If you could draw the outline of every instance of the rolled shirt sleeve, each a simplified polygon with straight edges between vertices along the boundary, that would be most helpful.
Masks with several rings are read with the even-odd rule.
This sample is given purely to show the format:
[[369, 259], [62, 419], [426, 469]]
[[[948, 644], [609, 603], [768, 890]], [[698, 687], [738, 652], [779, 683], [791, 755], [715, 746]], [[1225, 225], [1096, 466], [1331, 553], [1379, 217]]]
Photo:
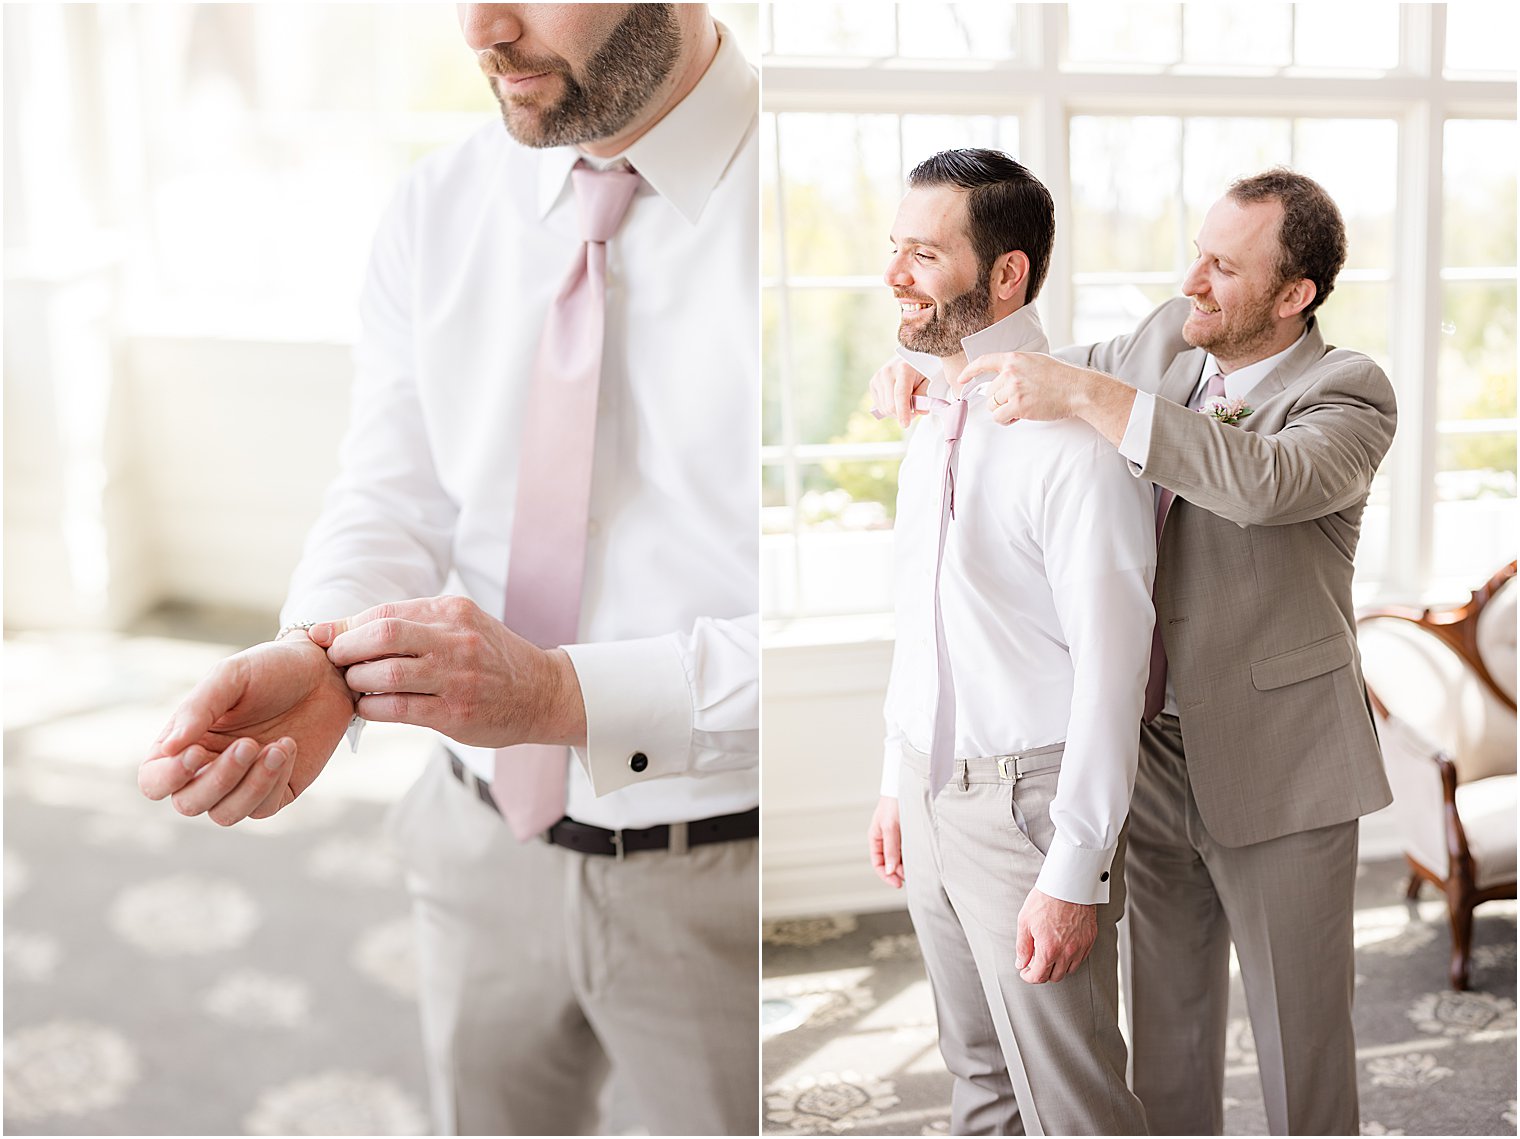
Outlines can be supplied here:
[[581, 688], [587, 723], [586, 747], [576, 750], [597, 797], [640, 783], [676, 775], [696, 776], [757, 766], [759, 729], [758, 615], [732, 619], [700, 618], [690, 631], [647, 638], [566, 646]]

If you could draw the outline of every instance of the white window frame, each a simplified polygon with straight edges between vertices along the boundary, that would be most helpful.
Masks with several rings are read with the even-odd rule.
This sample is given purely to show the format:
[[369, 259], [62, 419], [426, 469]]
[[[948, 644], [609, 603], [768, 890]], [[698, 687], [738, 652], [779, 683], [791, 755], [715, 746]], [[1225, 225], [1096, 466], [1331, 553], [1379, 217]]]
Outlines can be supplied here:
[[[763, 112], [998, 115], [1020, 118], [1021, 159], [1038, 171], [1055, 200], [1058, 231], [1070, 232], [1071, 204], [1068, 133], [1072, 116], [1155, 114], [1187, 118], [1218, 114], [1278, 118], [1374, 118], [1395, 121], [1398, 130], [1393, 271], [1347, 272], [1342, 279], [1389, 282], [1389, 370], [1399, 401], [1399, 435], [1384, 465], [1391, 499], [1386, 569], [1378, 586], [1378, 597], [1420, 598], [1430, 585], [1435, 522], [1437, 444], [1442, 434], [1475, 429], [1473, 425], [1438, 422], [1437, 389], [1443, 283], [1448, 280], [1513, 281], [1515, 270], [1442, 270], [1443, 138], [1448, 119], [1515, 119], [1516, 83], [1498, 78], [1446, 76], [1444, 4], [1401, 4], [1399, 65], [1389, 70], [1348, 74], [1294, 67], [1268, 73], [1205, 74], [1194, 68], [1109, 69], [1066, 63], [1066, 4], [1020, 4], [1016, 59], [949, 66], [909, 59], [818, 59], [764, 55]], [[777, 275], [762, 280], [762, 287], [779, 289], [781, 441], [762, 448], [762, 464], [783, 469], [795, 543], [804, 529], [797, 509], [802, 463], [901, 454], [902, 444], [843, 447], [799, 442], [790, 412], [797, 367], [791, 357], [789, 297], [798, 287], [880, 285], [876, 278], [844, 278], [798, 284], [789, 278], [782, 236]], [[1074, 275], [1069, 244], [1058, 242], [1039, 307], [1054, 344], [1070, 343], [1076, 286], [1108, 280], [1112, 275]], [[778, 144], [775, 170], [764, 175], [779, 187], [784, 154]], [[1488, 429], [1514, 430], [1515, 419], [1485, 422]], [[767, 614], [781, 619], [829, 615], [800, 612]], [[784, 200], [777, 200], [777, 222], [785, 233]]]

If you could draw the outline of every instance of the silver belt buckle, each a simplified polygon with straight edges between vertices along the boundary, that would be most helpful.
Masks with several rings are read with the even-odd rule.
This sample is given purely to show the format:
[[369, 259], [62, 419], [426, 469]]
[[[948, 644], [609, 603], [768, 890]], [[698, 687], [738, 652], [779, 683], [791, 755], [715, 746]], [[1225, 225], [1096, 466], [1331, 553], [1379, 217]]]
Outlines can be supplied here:
[[623, 861], [625, 857], [621, 828], [614, 828], [612, 832], [611, 840], [615, 851], [615, 860], [619, 862]]
[[1016, 764], [1018, 756], [1004, 756], [997, 759], [1000, 780], [1015, 783], [1020, 779]]

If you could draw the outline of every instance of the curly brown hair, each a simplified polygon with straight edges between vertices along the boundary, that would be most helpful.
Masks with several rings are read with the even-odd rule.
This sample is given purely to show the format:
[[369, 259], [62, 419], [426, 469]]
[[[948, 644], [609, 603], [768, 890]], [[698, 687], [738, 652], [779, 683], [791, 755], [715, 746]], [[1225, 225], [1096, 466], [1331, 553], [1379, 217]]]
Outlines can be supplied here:
[[1319, 183], [1286, 167], [1279, 166], [1258, 174], [1238, 179], [1229, 187], [1228, 196], [1238, 203], [1278, 201], [1284, 210], [1279, 230], [1278, 284], [1301, 278], [1307, 279], [1315, 286], [1315, 296], [1301, 314], [1306, 321], [1333, 291], [1336, 278], [1346, 259], [1347, 243], [1343, 218], [1334, 201]]

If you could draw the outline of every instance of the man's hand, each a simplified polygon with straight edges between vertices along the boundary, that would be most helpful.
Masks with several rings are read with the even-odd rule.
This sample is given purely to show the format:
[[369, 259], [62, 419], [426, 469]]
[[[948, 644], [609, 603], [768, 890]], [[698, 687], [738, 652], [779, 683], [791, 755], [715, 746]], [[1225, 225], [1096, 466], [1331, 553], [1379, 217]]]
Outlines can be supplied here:
[[898, 799], [890, 796], [881, 796], [868, 829], [868, 840], [873, 869], [882, 880], [894, 888], [901, 888], [905, 880], [901, 859], [901, 837]]
[[971, 361], [950, 384], [957, 393], [970, 384], [991, 380], [987, 405], [995, 421], [1007, 425], [1020, 419], [1041, 420], [1082, 418], [1117, 446], [1124, 437], [1136, 390], [1122, 381], [1098, 371], [1069, 364], [1046, 354], [1022, 352], [984, 354]]
[[290, 804], [316, 778], [338, 745], [352, 718], [354, 704], [339, 672], [331, 665], [322, 649], [301, 635], [258, 645], [220, 662], [180, 705], [138, 771], [141, 793], [154, 801], [172, 795], [175, 808], [185, 815], [209, 814], [213, 821], [226, 827], [247, 817], [265, 818]]
[[1097, 937], [1096, 906], [1071, 903], [1051, 897], [1034, 888], [1019, 913], [1016, 947], [1016, 964], [1022, 979], [1031, 984], [1060, 981], [1077, 969], [1088, 956]]
[[928, 380], [905, 361], [895, 357], [882, 366], [870, 380], [871, 406], [884, 417], [894, 415], [902, 427], [907, 428], [915, 416], [924, 414], [914, 408], [914, 396], [927, 390]]
[[356, 712], [366, 720], [407, 723], [432, 728], [461, 743], [489, 747], [503, 747], [526, 742], [579, 746], [585, 743], [586, 727], [583, 699], [573, 665], [563, 649], [541, 649], [520, 637], [465, 597], [445, 596], [381, 605], [345, 620], [313, 627], [312, 640], [327, 647], [330, 661], [346, 671], [347, 686], [360, 696]]

